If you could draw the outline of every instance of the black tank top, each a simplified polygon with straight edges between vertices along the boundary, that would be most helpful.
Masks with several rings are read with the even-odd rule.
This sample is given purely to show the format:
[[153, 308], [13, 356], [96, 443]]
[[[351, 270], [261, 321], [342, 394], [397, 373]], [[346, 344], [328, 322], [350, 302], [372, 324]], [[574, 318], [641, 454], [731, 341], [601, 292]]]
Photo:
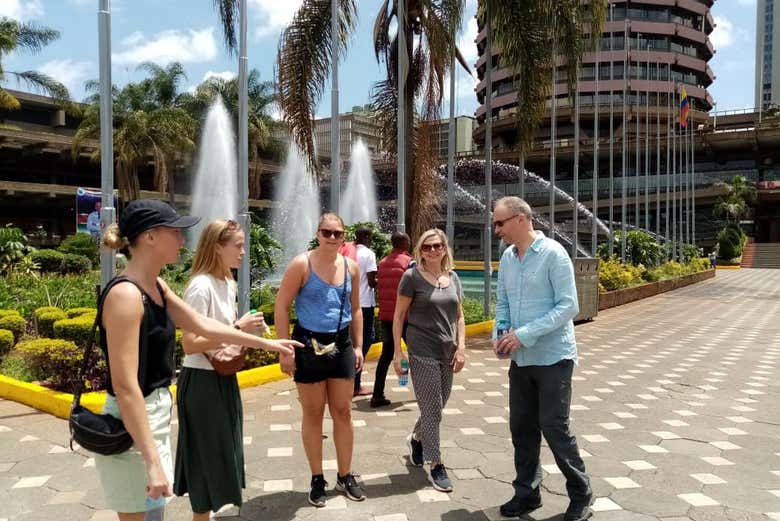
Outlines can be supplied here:
[[[140, 285], [128, 278], [119, 276], [108, 283], [101, 296], [101, 304], [100, 309], [102, 314], [102, 303], [109, 291], [119, 282], [129, 282], [136, 286], [142, 294], [144, 313], [139, 332], [139, 356], [138, 379], [144, 398], [160, 387], [168, 387], [174, 375], [175, 367], [174, 355], [175, 347], [175, 326], [167, 314], [165, 297], [162, 288], [158, 281], [157, 286], [163, 301], [163, 306], [158, 305], [145, 291]], [[110, 361], [107, 346], [106, 335], [101, 316], [99, 321], [100, 345], [109, 369], [107, 379], [107, 392], [113, 396], [114, 392], [110, 375]]]

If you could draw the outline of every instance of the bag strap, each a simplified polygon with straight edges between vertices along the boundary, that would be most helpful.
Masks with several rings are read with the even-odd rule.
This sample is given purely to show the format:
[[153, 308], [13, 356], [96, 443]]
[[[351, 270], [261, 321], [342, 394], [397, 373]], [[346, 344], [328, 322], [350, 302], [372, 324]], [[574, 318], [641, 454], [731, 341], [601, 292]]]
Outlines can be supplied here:
[[121, 282], [129, 282], [135, 285], [141, 291], [144, 307], [144, 316], [142, 319], [142, 327], [139, 350], [139, 382], [144, 381], [146, 374], [146, 356], [148, 349], [148, 327], [146, 299], [148, 298], [146, 294], [140, 286], [132, 280], [124, 276], [118, 276], [111, 280], [106, 286], [99, 297], [96, 317], [92, 328], [89, 342], [85, 348], [82, 362], [72, 404], [71, 410], [80, 405], [80, 401], [85, 385], [85, 378], [87, 371], [90, 367], [90, 363], [91, 354], [95, 347], [96, 342], [95, 337], [101, 321], [104, 301], [110, 289]]
[[342, 289], [341, 304], [338, 323], [336, 330], [337, 335], [341, 328], [341, 327], [346, 298], [347, 277], [349, 276], [347, 260], [345, 256], [342, 256], [344, 261], [345, 274], [344, 275], [344, 281], [342, 285]]

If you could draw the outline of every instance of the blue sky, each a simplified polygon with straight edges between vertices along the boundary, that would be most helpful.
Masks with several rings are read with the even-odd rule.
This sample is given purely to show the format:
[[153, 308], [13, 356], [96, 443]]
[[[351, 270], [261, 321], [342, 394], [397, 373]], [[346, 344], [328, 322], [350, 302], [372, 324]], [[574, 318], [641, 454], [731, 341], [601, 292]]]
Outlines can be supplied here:
[[[120, 85], [141, 77], [135, 70], [139, 63], [148, 60], [164, 65], [173, 60], [183, 62], [192, 88], [210, 74], [233, 75], [237, 69], [237, 60], [225, 53], [217, 17], [210, 0], [112, 0], [113, 82]], [[59, 30], [62, 37], [35, 56], [17, 54], [5, 58], [4, 67], [8, 70], [37, 69], [52, 75], [67, 85], [76, 99], [84, 97], [83, 82], [98, 77], [97, 22], [98, 0], [0, 0], [0, 15], [35, 22]], [[754, 106], [754, 88], [756, 0], [717, 0], [713, 11], [718, 27], [712, 37], [717, 52], [710, 64], [717, 78], [710, 91], [717, 102], [717, 111]], [[359, 10], [357, 30], [340, 69], [340, 103], [342, 112], [368, 102], [371, 85], [384, 74], [374, 58], [372, 42], [373, 22], [382, 0], [357, 0]], [[249, 64], [260, 71], [262, 79], [272, 80], [279, 35], [303, 0], [249, 0]], [[474, 82], [464, 71], [457, 75], [457, 113], [474, 114], [477, 104], [473, 90]], [[468, 0], [467, 16], [460, 39], [462, 52], [472, 64], [476, 59], [474, 40], [477, 25], [473, 19], [477, 0]], [[327, 89], [316, 112], [317, 117], [330, 114], [330, 93]], [[11, 82], [4, 86], [18, 88]]]

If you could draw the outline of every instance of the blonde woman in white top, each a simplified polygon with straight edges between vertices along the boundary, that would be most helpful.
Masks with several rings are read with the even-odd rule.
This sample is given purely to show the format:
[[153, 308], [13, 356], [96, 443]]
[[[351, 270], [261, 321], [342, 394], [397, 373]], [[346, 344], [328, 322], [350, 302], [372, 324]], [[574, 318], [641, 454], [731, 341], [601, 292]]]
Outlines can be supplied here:
[[[179, 377], [177, 397], [179, 429], [175, 467], [174, 491], [178, 496], [188, 493], [193, 512], [193, 521], [207, 521], [211, 511], [217, 511], [226, 504], [242, 505], [242, 490], [245, 486], [242, 425], [243, 419], [241, 399], [236, 375], [222, 376], [217, 374], [205, 353], [213, 352], [224, 346], [189, 331], [184, 331], [183, 342], [185, 356]], [[190, 280], [183, 299], [201, 314], [247, 332], [254, 332], [265, 326], [262, 313], [247, 314], [237, 320], [237, 292], [231, 269], [238, 268], [244, 255], [244, 234], [236, 222], [231, 220], [217, 220], [206, 226], [200, 238], [193, 261]]]

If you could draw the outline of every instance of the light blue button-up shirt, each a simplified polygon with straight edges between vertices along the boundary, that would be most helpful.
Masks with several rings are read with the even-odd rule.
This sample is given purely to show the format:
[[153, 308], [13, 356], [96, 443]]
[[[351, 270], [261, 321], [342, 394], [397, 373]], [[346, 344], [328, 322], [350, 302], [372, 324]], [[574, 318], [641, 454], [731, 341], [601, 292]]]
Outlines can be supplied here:
[[513, 329], [522, 344], [513, 354], [512, 359], [519, 366], [550, 366], [564, 359], [578, 360], [574, 332], [573, 319], [579, 311], [573, 265], [563, 246], [555, 240], [545, 237], [541, 231], [535, 231], [537, 237], [520, 260], [514, 246], [507, 248], [502, 255], [499, 265], [497, 285], [496, 328]]

